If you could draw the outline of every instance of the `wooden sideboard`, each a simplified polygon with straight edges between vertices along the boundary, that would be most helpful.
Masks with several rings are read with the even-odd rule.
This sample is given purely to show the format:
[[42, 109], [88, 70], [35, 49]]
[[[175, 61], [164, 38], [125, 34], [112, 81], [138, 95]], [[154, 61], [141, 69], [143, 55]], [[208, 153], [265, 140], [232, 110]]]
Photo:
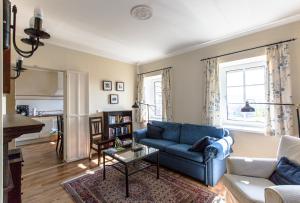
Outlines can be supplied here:
[[3, 116], [3, 188], [4, 192], [3, 193], [3, 202], [5, 203], [10, 202], [8, 199], [8, 192], [12, 190], [13, 186], [12, 182], [14, 174], [11, 174], [8, 157], [8, 143], [14, 139], [24, 134], [39, 132], [41, 131], [44, 125], [43, 123], [39, 122], [28, 117], [23, 116], [16, 114], [9, 114]]

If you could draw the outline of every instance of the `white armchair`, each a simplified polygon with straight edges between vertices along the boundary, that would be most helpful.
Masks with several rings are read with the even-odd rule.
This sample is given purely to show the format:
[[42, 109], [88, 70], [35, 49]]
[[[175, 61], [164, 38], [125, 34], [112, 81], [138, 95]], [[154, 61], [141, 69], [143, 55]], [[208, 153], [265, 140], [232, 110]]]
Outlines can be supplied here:
[[226, 198], [228, 203], [230, 202], [237, 203], [235, 202], [244, 203], [300, 203], [300, 185], [284, 185], [276, 186], [268, 179], [274, 171], [278, 160], [284, 156], [295, 163], [300, 164], [300, 139], [295, 137], [287, 136], [283, 136], [281, 139], [278, 151], [277, 159], [266, 159], [234, 157], [229, 157], [227, 163], [227, 174], [225, 174], [222, 180], [227, 190]]

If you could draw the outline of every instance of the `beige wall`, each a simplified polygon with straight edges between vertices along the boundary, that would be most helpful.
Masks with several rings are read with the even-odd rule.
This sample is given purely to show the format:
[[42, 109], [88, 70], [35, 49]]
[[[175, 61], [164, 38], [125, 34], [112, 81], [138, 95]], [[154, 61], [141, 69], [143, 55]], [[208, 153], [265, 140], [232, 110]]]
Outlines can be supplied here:
[[15, 79], [15, 95], [39, 95], [54, 96], [58, 89], [58, 72], [50, 71], [30, 70], [31, 69], [24, 71], [16, 81]]
[[[135, 78], [136, 70], [135, 66], [117, 61], [69, 49], [49, 44], [47, 44], [43, 47], [39, 48], [37, 52], [30, 59], [24, 59], [24, 65], [26, 66], [50, 69], [63, 70], [72, 70], [85, 72], [89, 72], [89, 100], [90, 104], [89, 109], [91, 115], [97, 111], [131, 109], [131, 106], [134, 100]], [[109, 80], [113, 81], [113, 89], [115, 89], [115, 81], [121, 81], [125, 82], [125, 92], [117, 92], [114, 90], [110, 92], [106, 92], [102, 91], [102, 80]], [[108, 94], [119, 93], [119, 105], [114, 105], [108, 104]], [[16, 57], [16, 53], [13, 53], [12, 60], [14, 64]]]
[[[202, 108], [204, 99], [203, 78], [203, 64], [200, 60], [204, 58], [261, 45], [275, 42], [292, 38], [298, 38], [298, 40], [291, 43], [290, 48], [292, 81], [294, 101], [296, 103], [300, 103], [300, 93], [297, 87], [300, 86], [300, 38], [300, 22], [294, 23], [271, 29], [235, 39], [225, 42], [196, 50], [188, 53], [168, 58], [140, 66], [139, 71], [142, 72], [169, 66], [173, 66], [173, 84], [173, 105], [174, 118], [176, 122], [201, 123]], [[240, 156], [263, 157], [275, 157], [276, 151], [279, 139], [276, 137], [265, 137], [261, 134], [232, 131], [235, 138], [234, 155]], [[220, 62], [235, 60], [255, 56], [261, 55], [265, 53], [265, 49], [258, 49], [256, 50], [242, 53], [220, 58]]]

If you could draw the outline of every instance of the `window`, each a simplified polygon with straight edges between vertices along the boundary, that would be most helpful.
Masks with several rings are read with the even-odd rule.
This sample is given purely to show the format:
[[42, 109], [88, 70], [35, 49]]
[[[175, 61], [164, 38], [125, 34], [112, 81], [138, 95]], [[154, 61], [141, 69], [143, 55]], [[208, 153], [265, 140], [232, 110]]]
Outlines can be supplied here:
[[261, 129], [261, 131], [264, 126], [265, 118], [265, 106], [257, 104], [250, 104], [255, 108], [255, 112], [243, 113], [241, 110], [247, 100], [251, 103], [261, 103], [265, 102], [265, 76], [266, 60], [266, 56], [261, 56], [237, 61], [229, 62], [220, 64], [221, 104], [221, 111], [222, 121], [223, 125], [228, 126], [232, 126], [238, 128], [252, 128]]
[[145, 77], [144, 81], [145, 99], [145, 103], [147, 104], [154, 105], [149, 107], [149, 114], [150, 120], [162, 120], [162, 94], [161, 79], [162, 81], [161, 75], [157, 75], [153, 76]]

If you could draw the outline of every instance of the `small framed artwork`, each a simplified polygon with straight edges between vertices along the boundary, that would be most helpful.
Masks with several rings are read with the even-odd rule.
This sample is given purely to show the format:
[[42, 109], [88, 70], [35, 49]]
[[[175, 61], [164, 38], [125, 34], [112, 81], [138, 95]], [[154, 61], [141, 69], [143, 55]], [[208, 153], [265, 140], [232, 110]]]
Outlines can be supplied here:
[[106, 91], [111, 91], [112, 89], [112, 81], [103, 81], [103, 90]]
[[117, 94], [111, 94], [109, 95], [110, 103], [111, 104], [118, 104], [119, 102], [119, 98]]
[[125, 90], [124, 83], [125, 82], [116, 82], [116, 91], [124, 91]]

